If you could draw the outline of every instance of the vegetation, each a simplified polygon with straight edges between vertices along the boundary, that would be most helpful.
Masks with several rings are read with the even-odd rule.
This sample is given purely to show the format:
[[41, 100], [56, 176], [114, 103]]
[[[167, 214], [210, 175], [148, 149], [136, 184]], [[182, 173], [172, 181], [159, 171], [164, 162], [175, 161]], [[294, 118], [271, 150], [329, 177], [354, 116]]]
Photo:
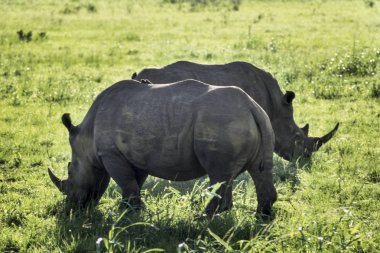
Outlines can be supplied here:
[[[380, 63], [379, 2], [375, 1], [190, 1], [142, 0], [136, 1], [32, 0], [1, 0], [0, 6], [0, 252], [7, 252], [173, 252], [380, 252], [380, 168], [379, 164], [380, 94]], [[46, 168], [50, 167], [63, 178], [67, 176], [66, 165], [71, 156], [67, 132], [59, 120], [63, 113], [70, 112], [74, 122], [78, 124], [99, 92], [117, 81], [130, 78], [132, 73], [148, 66], [163, 66], [178, 60], [188, 60], [205, 63], [223, 63], [237, 60], [250, 62], [272, 73], [278, 80], [282, 89], [296, 91], [295, 118], [299, 126], [309, 122], [311, 134], [317, 136], [327, 132], [337, 121], [342, 124], [336, 136], [306, 163], [288, 163], [275, 155], [275, 179], [279, 197], [275, 205], [276, 218], [271, 222], [256, 219], [253, 214], [257, 204], [253, 183], [245, 173], [239, 177], [234, 188], [234, 208], [211, 220], [198, 219], [212, 192], [205, 179], [181, 183], [149, 178], [143, 190], [143, 197], [148, 209], [139, 213], [123, 213], [119, 208], [121, 193], [113, 181], [98, 206], [80, 210], [72, 209], [48, 178]]]

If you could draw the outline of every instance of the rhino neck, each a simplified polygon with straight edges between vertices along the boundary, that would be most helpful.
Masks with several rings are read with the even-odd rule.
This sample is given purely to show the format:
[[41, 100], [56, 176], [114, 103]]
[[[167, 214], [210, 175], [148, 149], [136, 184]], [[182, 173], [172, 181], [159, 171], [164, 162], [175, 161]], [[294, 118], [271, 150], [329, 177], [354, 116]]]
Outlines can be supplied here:
[[282, 158], [288, 161], [292, 160], [291, 159], [291, 157], [285, 152], [287, 148], [288, 147], [283, 146], [281, 142], [277, 141], [277, 138], [275, 138], [275, 143], [274, 152]]
[[104, 167], [97, 153], [97, 148], [95, 144], [95, 130], [96, 126], [95, 122], [97, 114], [102, 103], [103, 99], [108, 92], [109, 88], [103, 92], [99, 95], [97, 97], [87, 113], [79, 126], [80, 131], [79, 132], [78, 140], [83, 148], [82, 151], [84, 154], [83, 159], [85, 159], [91, 167], [99, 169]]
[[101, 168], [103, 167], [97, 155], [96, 148], [94, 144], [94, 130], [92, 120], [87, 121], [86, 119], [78, 126], [80, 129], [76, 137], [75, 144], [75, 149], [77, 153], [78, 159], [82, 160], [83, 163], [87, 164], [86, 168], [88, 168], [88, 170], [92, 170], [94, 168]]
[[[270, 120], [272, 125], [277, 124], [276, 121], [280, 116], [281, 118], [281, 104], [278, 102], [281, 98], [281, 90], [279, 95], [277, 92], [272, 92], [268, 86], [266, 85], [265, 84], [261, 92], [254, 92], [260, 96], [261, 97], [255, 98], [254, 96], [254, 100], [263, 108]], [[277, 127], [273, 126], [273, 129], [276, 136], [276, 128]]]
[[281, 101], [283, 94], [276, 79], [268, 72], [257, 67], [252, 65], [253, 69], [252, 73], [249, 79], [255, 83], [249, 85], [252, 90], [249, 94], [264, 110], [267, 114], [272, 124], [276, 119], [278, 115], [281, 110]]

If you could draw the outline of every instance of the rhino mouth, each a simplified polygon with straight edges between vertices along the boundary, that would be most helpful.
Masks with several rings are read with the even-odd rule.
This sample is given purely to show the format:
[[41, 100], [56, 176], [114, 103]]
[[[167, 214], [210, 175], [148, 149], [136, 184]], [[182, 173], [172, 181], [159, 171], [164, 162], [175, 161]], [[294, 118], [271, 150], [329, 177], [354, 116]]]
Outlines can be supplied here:
[[328, 133], [325, 135], [324, 136], [315, 138], [316, 137], [311, 137], [313, 141], [313, 150], [314, 152], [318, 150], [322, 145], [326, 143], [334, 136], [337, 131], [339, 127], [339, 123], [337, 123], [335, 127]]
[[325, 135], [321, 137], [306, 137], [306, 143], [310, 143], [308, 145], [305, 149], [302, 155], [303, 158], [311, 158], [312, 153], [318, 151], [321, 147], [321, 146], [325, 144], [334, 136], [337, 131], [339, 127], [339, 123], [337, 123], [335, 127], [328, 133]]
[[[305, 136], [303, 140], [304, 143], [302, 148], [296, 146], [294, 138], [286, 145], [278, 149], [275, 149], [275, 151], [279, 156], [288, 161], [293, 161], [300, 158], [310, 159], [313, 153], [317, 151], [333, 137], [339, 128], [339, 123], [337, 123], [335, 127], [328, 133], [321, 137], [309, 137]], [[280, 147], [280, 143], [279, 144]]]
[[96, 193], [92, 193], [89, 191], [85, 191], [85, 189], [80, 189], [77, 193], [73, 192], [72, 187], [68, 180], [62, 180], [57, 177], [51, 170], [52, 169], [48, 168], [48, 173], [51, 180], [56, 187], [65, 195], [67, 195], [67, 199], [70, 203], [74, 203], [80, 207], [84, 207], [85, 206], [90, 202], [94, 201], [97, 202], [99, 198], [98, 197]]
[[50, 178], [53, 183], [62, 193], [67, 194], [67, 180], [61, 180], [52, 172], [50, 168], [48, 168], [48, 173]]

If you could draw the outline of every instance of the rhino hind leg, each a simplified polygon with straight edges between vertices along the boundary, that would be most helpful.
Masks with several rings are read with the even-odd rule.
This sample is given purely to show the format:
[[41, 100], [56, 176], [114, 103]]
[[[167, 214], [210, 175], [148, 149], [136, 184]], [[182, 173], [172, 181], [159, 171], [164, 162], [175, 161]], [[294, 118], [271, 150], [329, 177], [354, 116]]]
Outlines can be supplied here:
[[273, 212], [272, 207], [277, 198], [277, 193], [273, 181], [273, 176], [272, 169], [266, 169], [261, 172], [258, 168], [254, 169], [248, 169], [248, 170], [254, 182], [256, 190], [258, 206], [257, 205], [256, 215], [258, 218], [271, 219], [273, 218]]
[[202, 145], [196, 142], [195, 149], [198, 156], [199, 161], [201, 165], [206, 172], [210, 179], [210, 186], [213, 187], [216, 183], [221, 183], [219, 189], [217, 189], [216, 194], [219, 196], [214, 196], [207, 205], [205, 211], [208, 218], [210, 218], [217, 214], [232, 208], [232, 182], [236, 175], [234, 168], [231, 168], [231, 162], [232, 158], [227, 154], [218, 152], [214, 152], [210, 151], [207, 147], [207, 143], [202, 143]]
[[221, 187], [215, 192], [221, 197], [213, 197], [207, 205], [205, 210], [207, 217], [213, 217], [214, 215], [230, 209], [232, 208], [232, 180], [225, 181], [215, 180], [211, 178], [210, 179], [210, 185], [212, 186], [216, 184], [217, 183], [222, 183]]
[[144, 207], [140, 194], [140, 183], [141, 187], [147, 177], [136, 172], [132, 167], [125, 159], [117, 155], [113, 156], [103, 156], [102, 161], [106, 169], [109, 174], [115, 181], [122, 191], [123, 207], [130, 208], [133, 210], [137, 210]]
[[141, 191], [141, 189], [148, 176], [148, 174], [147, 173], [136, 170], [135, 169], [136, 176], [136, 180], [138, 185]]

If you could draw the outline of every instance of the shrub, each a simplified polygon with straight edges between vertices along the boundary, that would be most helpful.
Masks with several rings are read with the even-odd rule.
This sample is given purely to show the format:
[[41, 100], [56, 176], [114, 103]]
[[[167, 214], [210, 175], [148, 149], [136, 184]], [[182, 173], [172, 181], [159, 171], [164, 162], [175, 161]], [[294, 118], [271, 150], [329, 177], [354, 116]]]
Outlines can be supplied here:
[[335, 54], [335, 56], [328, 60], [324, 60], [320, 65], [320, 69], [323, 71], [326, 70], [329, 74], [337, 76], [359, 76], [357, 77], [374, 76], [377, 72], [377, 67], [380, 60], [380, 49], [376, 48], [372, 50], [362, 50], [358, 53], [355, 52], [351, 54], [346, 53], [344, 54]]
[[371, 88], [371, 92], [370, 96], [374, 98], [379, 98], [380, 96], [380, 85], [376, 83], [373, 83]]

